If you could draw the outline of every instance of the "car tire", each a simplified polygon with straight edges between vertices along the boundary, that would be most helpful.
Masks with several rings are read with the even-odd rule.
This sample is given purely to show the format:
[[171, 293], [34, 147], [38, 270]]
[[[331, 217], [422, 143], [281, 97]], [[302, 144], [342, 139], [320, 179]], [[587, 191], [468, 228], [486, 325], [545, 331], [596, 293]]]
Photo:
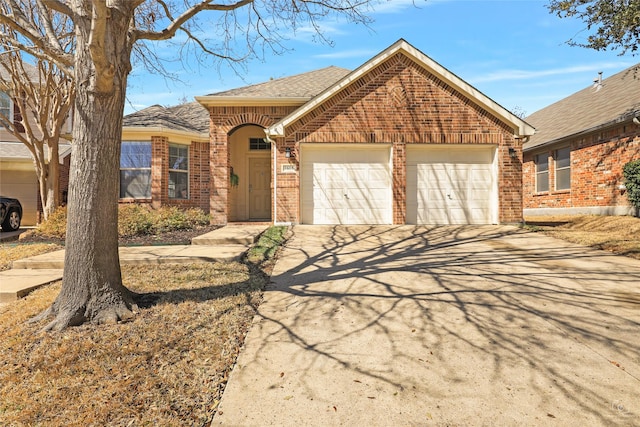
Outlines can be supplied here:
[[2, 224], [2, 231], [15, 231], [20, 228], [21, 218], [20, 214], [17, 209], [10, 209], [5, 218]]

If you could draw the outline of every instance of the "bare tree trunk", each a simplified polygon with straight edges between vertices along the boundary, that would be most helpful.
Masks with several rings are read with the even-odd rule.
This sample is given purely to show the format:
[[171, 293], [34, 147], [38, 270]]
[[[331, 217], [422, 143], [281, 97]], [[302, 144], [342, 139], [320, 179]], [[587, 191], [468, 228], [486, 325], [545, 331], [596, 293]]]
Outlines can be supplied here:
[[[79, 20], [76, 27], [77, 45], [75, 68], [77, 91], [75, 102], [74, 124], [68, 199], [67, 226], [63, 283], [61, 291], [51, 307], [34, 320], [38, 320], [51, 315], [55, 316], [54, 320], [46, 326], [47, 330], [58, 330], [90, 321], [96, 323], [111, 323], [131, 317], [136, 309], [134, 294], [122, 285], [118, 251], [117, 213], [118, 209], [120, 143], [127, 76], [131, 69], [129, 61], [130, 53], [126, 41], [128, 21], [124, 22], [124, 28], [116, 26], [124, 20], [114, 18], [109, 22], [115, 25], [106, 27], [104, 39], [94, 34], [89, 38], [91, 27], [90, 20]], [[98, 50], [91, 50], [90, 41], [97, 43]]]
[[49, 159], [46, 174], [46, 179], [44, 185], [45, 189], [42, 198], [43, 214], [46, 221], [60, 204], [60, 195], [59, 182], [60, 178], [59, 155], [59, 148], [57, 142], [49, 145]]

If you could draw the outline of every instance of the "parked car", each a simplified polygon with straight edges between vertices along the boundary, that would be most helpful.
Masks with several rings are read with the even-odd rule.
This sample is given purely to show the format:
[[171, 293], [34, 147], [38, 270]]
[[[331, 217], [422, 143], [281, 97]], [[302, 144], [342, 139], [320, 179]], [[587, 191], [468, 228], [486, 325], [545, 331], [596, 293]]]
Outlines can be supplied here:
[[19, 229], [23, 213], [22, 206], [18, 199], [0, 196], [0, 223], [3, 231], [15, 231]]

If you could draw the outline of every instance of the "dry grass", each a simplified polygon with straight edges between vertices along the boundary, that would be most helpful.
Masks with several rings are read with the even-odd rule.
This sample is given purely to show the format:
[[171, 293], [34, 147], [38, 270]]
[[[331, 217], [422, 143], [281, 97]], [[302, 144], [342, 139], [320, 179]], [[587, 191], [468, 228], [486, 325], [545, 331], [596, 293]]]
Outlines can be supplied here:
[[[113, 325], [85, 325], [54, 333], [40, 332], [45, 323], [29, 324], [28, 320], [50, 306], [60, 290], [60, 282], [45, 287], [0, 309], [0, 425], [17, 426], [126, 426], [157, 425], [162, 426], [209, 425], [259, 303], [277, 252], [273, 249], [282, 245], [287, 229], [276, 229], [265, 234], [251, 251], [248, 263], [225, 263], [169, 264], [150, 266], [122, 266], [123, 281], [128, 288], [140, 294], [140, 310], [130, 322]], [[2, 262], [8, 264], [12, 260], [50, 250], [56, 245], [17, 244], [3, 245]]]
[[102, 426], [107, 425], [208, 425], [217, 405], [221, 392], [259, 303], [267, 276], [243, 263], [204, 264], [123, 267], [123, 280], [130, 289], [145, 295], [146, 305], [130, 323], [101, 326], [87, 325], [68, 329], [61, 333], [41, 333], [42, 324], [24, 324], [27, 320], [49, 306], [59, 291], [60, 284], [49, 286], [3, 308], [0, 325], [0, 425]]
[[45, 253], [63, 249], [63, 246], [57, 244], [51, 243], [23, 244], [12, 242], [0, 244], [0, 271], [6, 270], [10, 269], [13, 261]]
[[548, 235], [575, 243], [609, 251], [618, 254], [640, 259], [640, 218], [625, 216], [610, 216], [581, 215], [577, 216], [562, 216], [526, 217], [526, 227], [535, 231], [540, 231]]

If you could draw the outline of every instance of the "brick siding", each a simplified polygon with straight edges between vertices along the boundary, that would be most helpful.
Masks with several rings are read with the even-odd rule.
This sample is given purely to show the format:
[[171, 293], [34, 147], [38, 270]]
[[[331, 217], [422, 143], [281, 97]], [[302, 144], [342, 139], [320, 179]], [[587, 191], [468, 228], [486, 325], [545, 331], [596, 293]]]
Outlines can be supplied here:
[[[342, 91], [294, 123], [286, 130], [287, 136], [283, 142], [278, 161], [284, 161], [284, 146], [298, 152], [300, 143], [393, 143], [393, 223], [404, 224], [406, 220], [406, 167], [405, 148], [407, 144], [493, 144], [498, 147], [499, 201], [499, 221], [505, 223], [522, 221], [521, 164], [508, 156], [508, 147], [513, 147], [521, 154], [521, 143], [514, 138], [512, 130], [458, 92], [402, 54], [397, 54], [387, 60]], [[281, 173], [278, 177], [279, 208], [277, 221], [300, 222], [299, 207], [292, 204], [299, 199], [299, 181], [280, 186], [282, 181], [289, 182], [293, 177]]]
[[[525, 209], [544, 208], [575, 208], [621, 206], [630, 206], [626, 193], [620, 186], [624, 183], [623, 166], [631, 160], [640, 159], [640, 127], [632, 124], [625, 124], [589, 134], [547, 147], [530, 151], [524, 154], [523, 179], [524, 205]], [[570, 160], [571, 170], [571, 189], [558, 191], [554, 190], [555, 176], [554, 157], [556, 149], [567, 146], [571, 148]], [[536, 193], [536, 176], [535, 159], [536, 155], [547, 155], [549, 162], [549, 191]]]

